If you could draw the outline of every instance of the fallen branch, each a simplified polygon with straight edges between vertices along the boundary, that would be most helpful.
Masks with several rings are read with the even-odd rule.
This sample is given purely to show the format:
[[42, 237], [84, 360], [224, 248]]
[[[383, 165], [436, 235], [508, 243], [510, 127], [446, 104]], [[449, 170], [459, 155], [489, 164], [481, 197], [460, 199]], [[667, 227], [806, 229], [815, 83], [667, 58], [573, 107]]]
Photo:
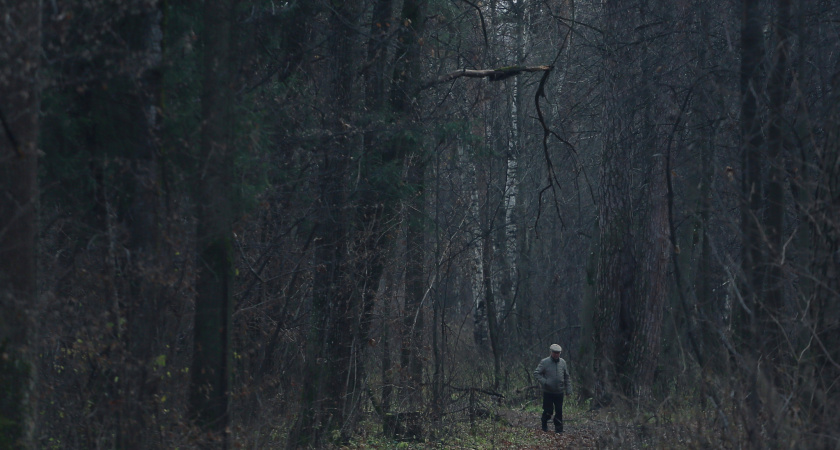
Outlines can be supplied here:
[[488, 78], [489, 81], [499, 81], [524, 72], [543, 72], [552, 70], [552, 66], [544, 65], [540, 66], [512, 66], [495, 69], [461, 69], [441, 76], [425, 83], [420, 87], [420, 91], [427, 89], [433, 86], [447, 82], [461, 77], [474, 78]]

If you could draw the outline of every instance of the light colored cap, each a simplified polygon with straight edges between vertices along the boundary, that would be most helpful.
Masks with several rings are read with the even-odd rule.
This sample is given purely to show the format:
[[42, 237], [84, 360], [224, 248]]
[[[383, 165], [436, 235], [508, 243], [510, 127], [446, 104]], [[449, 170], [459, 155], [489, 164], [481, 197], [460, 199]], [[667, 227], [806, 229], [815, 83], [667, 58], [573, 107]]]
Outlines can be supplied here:
[[562, 347], [560, 345], [556, 344], [552, 344], [549, 349], [553, 352], [560, 352], [562, 351]]

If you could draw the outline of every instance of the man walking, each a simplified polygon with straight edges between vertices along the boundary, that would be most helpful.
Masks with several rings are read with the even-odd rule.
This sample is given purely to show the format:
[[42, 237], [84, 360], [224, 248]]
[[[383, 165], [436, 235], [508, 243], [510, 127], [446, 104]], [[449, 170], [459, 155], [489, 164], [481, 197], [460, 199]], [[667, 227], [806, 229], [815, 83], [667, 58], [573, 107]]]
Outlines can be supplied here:
[[559, 357], [562, 350], [561, 346], [553, 343], [550, 347], [551, 355], [541, 361], [535, 370], [534, 375], [541, 387], [543, 395], [543, 412], [541, 418], [543, 431], [547, 431], [547, 423], [554, 413], [553, 421], [556, 433], [563, 433], [562, 407], [565, 394], [571, 395], [571, 381], [565, 360]]

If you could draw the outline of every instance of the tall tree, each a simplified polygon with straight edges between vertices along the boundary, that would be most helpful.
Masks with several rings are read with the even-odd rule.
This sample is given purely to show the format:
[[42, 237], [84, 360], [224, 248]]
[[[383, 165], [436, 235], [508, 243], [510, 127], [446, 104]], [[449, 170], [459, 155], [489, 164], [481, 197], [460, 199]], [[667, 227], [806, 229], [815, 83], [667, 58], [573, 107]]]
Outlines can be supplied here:
[[[630, 5], [625, 2], [608, 2], [605, 6], [606, 34], [605, 77], [608, 81], [604, 95], [604, 124], [599, 213], [601, 251], [597, 290], [599, 306], [596, 312], [596, 393], [606, 401], [608, 385], [615, 383], [625, 394], [638, 398], [647, 398], [660, 352], [661, 328], [665, 300], [668, 296], [667, 269], [670, 262], [670, 249], [668, 229], [666, 171], [670, 141], [656, 124], [662, 118], [677, 120], [667, 96], [660, 92], [659, 77], [654, 73], [655, 55], [654, 25], [647, 25], [654, 13], [661, 14], [655, 2], [643, 1]], [[641, 177], [626, 173], [629, 166]], [[640, 245], [635, 236], [643, 236], [644, 245]], [[642, 207], [647, 214], [637, 213]]]
[[[822, 412], [822, 423], [816, 421], [809, 428], [822, 439], [815, 439], [815, 447], [833, 445], [835, 430], [833, 425], [840, 410], [838, 387], [834, 382], [840, 375], [840, 322], [840, 169], [840, 94], [840, 72], [835, 71], [830, 80], [831, 92], [826, 101], [826, 116], [827, 131], [816, 147], [813, 157], [813, 169], [806, 166], [808, 160], [802, 162], [801, 173], [810, 175], [796, 180], [796, 184], [803, 188], [802, 214], [807, 217], [810, 250], [806, 250], [805, 256], [808, 272], [813, 278], [811, 287], [804, 290], [808, 301], [809, 325], [814, 328], [806, 334], [821, 343], [817, 349], [812, 349], [811, 363], [816, 370], [813, 382], [815, 389], [804, 390], [803, 395], [810, 401], [815, 397], [816, 411]], [[813, 198], [803, 191], [812, 191]]]
[[397, 152], [405, 158], [408, 164], [406, 182], [412, 193], [407, 203], [406, 258], [406, 296], [403, 322], [401, 356], [401, 365], [406, 377], [403, 386], [407, 394], [405, 398], [414, 410], [422, 405], [422, 378], [423, 370], [422, 357], [424, 321], [423, 304], [425, 293], [424, 269], [426, 256], [424, 241], [426, 217], [425, 184], [427, 157], [423, 152], [419, 128], [414, 119], [416, 114], [415, 105], [421, 71], [422, 38], [425, 22], [425, 3], [421, 0], [405, 0], [400, 17], [403, 27], [400, 32], [393, 82], [392, 105], [396, 118], [410, 127], [398, 136], [394, 143]]
[[595, 354], [594, 359], [596, 401], [608, 402], [611, 389], [628, 380], [622, 378], [628, 350], [626, 346], [632, 339], [632, 306], [638, 295], [636, 289], [636, 262], [631, 243], [632, 209], [630, 193], [631, 179], [626, 168], [632, 166], [632, 155], [635, 150], [634, 131], [631, 127], [632, 121], [621, 120], [624, 115], [633, 114], [632, 98], [628, 94], [632, 81], [626, 71], [626, 62], [635, 60], [631, 54], [632, 48], [621, 45], [631, 39], [628, 30], [632, 23], [628, 16], [635, 17], [635, 9], [622, 2], [610, 1], [604, 4], [605, 40], [603, 110], [603, 149], [600, 161], [599, 214], [600, 251], [596, 283], [596, 295], [597, 301], [594, 323]]
[[762, 91], [762, 63], [764, 56], [764, 49], [762, 33], [763, 16], [759, 0], [744, 0], [742, 4], [740, 85], [741, 101], [740, 117], [741, 159], [742, 176], [741, 181], [741, 190], [743, 205], [741, 209], [742, 257], [742, 265], [743, 279], [739, 295], [743, 298], [742, 307], [738, 312], [739, 328], [745, 343], [749, 343], [757, 332], [756, 327], [758, 296], [763, 288], [764, 256], [761, 227], [763, 188], [761, 169], [761, 152], [764, 142], [758, 106], [758, 96]]
[[[386, 238], [385, 229], [393, 218], [396, 204], [402, 161], [395, 149], [387, 144], [383, 131], [390, 109], [389, 95], [391, 78], [388, 71], [392, 66], [390, 51], [395, 20], [393, 0], [376, 0], [373, 5], [370, 28], [370, 37], [367, 44], [367, 67], [365, 71], [365, 109], [371, 114], [371, 120], [364, 137], [364, 145], [359, 180], [361, 221], [364, 245], [358, 250], [364, 262], [362, 269], [358, 271], [363, 292], [365, 309], [371, 312], [380, 280], [385, 269], [386, 249], [391, 240]], [[387, 319], [383, 319], [381, 340], [382, 362], [381, 408], [385, 414], [389, 411], [392, 400], [392, 367]]]
[[[646, 243], [638, 248], [639, 274], [639, 289], [633, 312], [633, 335], [628, 354], [628, 374], [630, 378], [631, 394], [640, 398], [648, 398], [654, 381], [654, 373], [660, 356], [663, 312], [669, 293], [667, 277], [671, 254], [667, 202], [667, 168], [671, 166], [673, 135], [670, 131], [678, 129], [679, 117], [670, 95], [662, 91], [662, 87], [669, 84], [676, 84], [675, 80], [666, 78], [670, 72], [657, 75], [655, 71], [667, 54], [667, 49], [657, 46], [654, 36], [658, 29], [653, 26], [645, 26], [639, 33], [639, 39], [645, 43], [640, 51], [639, 73], [640, 95], [639, 101], [643, 102], [641, 132], [642, 138], [639, 161], [646, 168], [644, 184], [640, 189], [647, 214], [641, 217], [640, 234]], [[656, 1], [642, 1], [639, 6], [639, 22], [646, 25], [654, 18], [668, 18], [673, 8], [668, 8]], [[664, 119], [667, 124], [673, 124], [669, 130], [657, 124]]]
[[34, 448], [33, 433], [37, 413], [33, 388], [36, 379], [35, 346], [38, 305], [37, 235], [38, 231], [39, 191], [37, 180], [38, 162], [39, 111], [39, 81], [41, 26], [41, 2], [37, 0], [0, 2], [0, 8], [4, 13], [4, 24], [0, 33], [0, 82], [2, 132], [0, 146], [0, 387], [0, 448]]
[[[755, 0], [742, 0], [740, 88], [741, 99], [740, 118], [741, 122], [740, 133], [742, 179], [741, 184], [741, 197], [742, 279], [740, 285], [738, 319], [738, 331], [744, 347], [749, 348], [760, 334], [761, 294], [764, 288], [764, 275], [766, 260], [766, 249], [763, 244], [762, 215], [763, 199], [762, 148], [765, 144], [760, 116], [758, 99], [762, 92], [762, 63], [764, 56], [762, 29], [764, 24], [760, 1]], [[760, 409], [759, 380], [760, 375], [755, 361], [749, 360], [748, 365], [750, 397], [746, 422], [749, 443], [755, 446], [760, 441], [757, 417]]]
[[783, 257], [785, 210], [785, 187], [786, 171], [784, 157], [784, 148], [789, 139], [785, 130], [785, 109], [787, 102], [792, 43], [794, 33], [791, 15], [791, 0], [778, 0], [775, 33], [776, 43], [772, 57], [774, 65], [770, 74], [767, 87], [770, 120], [767, 128], [767, 181], [766, 206], [764, 220], [766, 224], [768, 255], [768, 266], [764, 268], [767, 286], [766, 292], [763, 296], [764, 322], [763, 327], [772, 337], [765, 341], [769, 346], [769, 356], [778, 363], [783, 363], [779, 358], [782, 352], [784, 330], [777, 325], [777, 318], [785, 316]]
[[231, 136], [233, 95], [230, 52], [232, 1], [205, 2], [203, 10], [201, 115], [202, 119], [199, 168], [196, 196], [198, 227], [196, 233], [198, 265], [194, 328], [194, 351], [191, 371], [190, 402], [192, 411], [200, 426], [210, 434], [209, 439], [226, 446], [228, 435], [232, 361], [231, 334], [232, 328], [234, 265], [232, 224], [233, 220], [233, 152]]
[[348, 415], [348, 395], [356, 386], [347, 385], [348, 376], [355, 362], [352, 356], [358, 341], [346, 337], [357, 335], [354, 331], [359, 315], [359, 302], [348, 279], [349, 217], [344, 210], [348, 205], [348, 173], [353, 142], [346, 132], [351, 123], [355, 98], [353, 89], [357, 79], [355, 28], [358, 20], [358, 3], [351, 1], [338, 1], [325, 10], [330, 31], [326, 39], [327, 70], [323, 75], [326, 98], [331, 105], [331, 110], [322, 116], [321, 125], [328, 133], [319, 140], [315, 156], [317, 171], [315, 186], [317, 190], [317, 202], [314, 217], [314, 241], [317, 245], [314, 251], [312, 291], [307, 334], [306, 360], [303, 364], [303, 382], [299, 414], [289, 434], [289, 448], [320, 445], [332, 438], [332, 430], [344, 432]]
[[161, 354], [162, 346], [160, 340], [162, 325], [155, 314], [163, 307], [161, 280], [169, 267], [163, 268], [163, 225], [165, 218], [160, 195], [162, 188], [158, 158], [160, 119], [160, 98], [163, 30], [161, 5], [147, 4], [126, 20], [130, 23], [123, 27], [128, 46], [140, 56], [137, 67], [128, 74], [122, 105], [129, 113], [130, 121], [122, 127], [126, 134], [130, 171], [130, 203], [124, 218], [131, 235], [126, 246], [131, 255], [132, 265], [127, 269], [129, 286], [126, 300], [127, 345], [130, 357], [124, 382], [126, 396], [132, 400], [125, 402], [129, 412], [120, 430], [121, 445], [152, 445], [149, 440], [154, 439], [152, 413], [155, 406], [155, 396], [158, 384], [152, 372], [155, 367], [154, 358]]

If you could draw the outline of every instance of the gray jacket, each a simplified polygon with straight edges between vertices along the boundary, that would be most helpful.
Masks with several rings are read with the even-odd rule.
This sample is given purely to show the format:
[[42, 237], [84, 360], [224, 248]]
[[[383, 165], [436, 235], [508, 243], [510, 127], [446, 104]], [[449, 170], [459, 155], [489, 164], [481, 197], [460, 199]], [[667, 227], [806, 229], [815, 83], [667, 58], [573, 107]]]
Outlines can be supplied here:
[[541, 361], [534, 372], [534, 376], [542, 388], [543, 392], [554, 393], [564, 393], [571, 396], [572, 389], [570, 377], [565, 360], [561, 358], [555, 363], [551, 357], [547, 357]]

